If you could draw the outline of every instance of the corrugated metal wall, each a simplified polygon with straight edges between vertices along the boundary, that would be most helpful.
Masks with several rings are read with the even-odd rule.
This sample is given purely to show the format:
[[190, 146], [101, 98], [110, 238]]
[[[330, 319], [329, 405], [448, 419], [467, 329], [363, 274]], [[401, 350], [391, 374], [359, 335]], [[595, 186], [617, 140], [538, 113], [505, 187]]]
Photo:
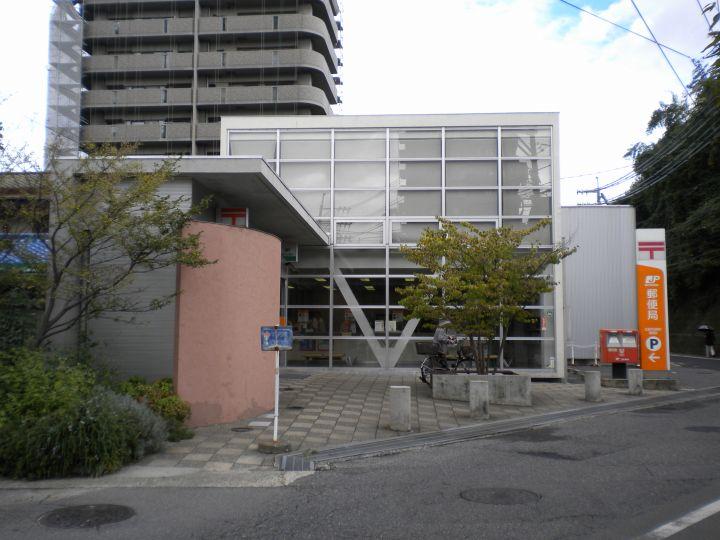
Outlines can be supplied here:
[[[175, 350], [175, 322], [176, 316], [175, 301], [160, 310], [136, 315], [136, 323], [130, 324], [104, 319], [97, 319], [89, 322], [90, 338], [98, 344], [97, 356], [122, 375], [139, 375], [151, 380], [172, 376]], [[144, 289], [140, 295], [148, 300], [174, 293], [176, 289], [176, 267], [171, 267], [137, 276], [131, 289]], [[192, 194], [191, 189], [191, 180], [171, 181], [159, 190], [159, 195], [182, 196], [188, 197], [188, 208]]]
[[600, 328], [637, 328], [636, 284], [635, 279], [635, 209], [630, 206], [578, 206], [574, 207], [562, 207], [562, 236], [570, 246], [577, 246], [577, 252], [564, 261], [564, 321], [566, 348], [566, 356], [570, 358], [570, 345], [575, 343], [575, 358], [593, 358], [593, 348]]

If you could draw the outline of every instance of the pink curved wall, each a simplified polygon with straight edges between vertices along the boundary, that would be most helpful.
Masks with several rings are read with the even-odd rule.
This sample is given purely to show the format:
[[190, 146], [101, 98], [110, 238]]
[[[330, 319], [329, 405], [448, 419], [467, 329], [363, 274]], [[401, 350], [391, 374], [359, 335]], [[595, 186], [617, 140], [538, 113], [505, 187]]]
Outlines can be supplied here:
[[219, 262], [200, 268], [180, 267], [178, 274], [177, 327], [174, 378], [178, 394], [192, 405], [191, 426], [230, 422], [270, 411], [274, 404], [274, 352], [260, 352], [259, 326], [278, 324], [280, 289], [281, 243], [278, 238], [261, 232], [212, 223], [194, 222], [188, 229], [188, 234], [202, 231], [201, 240], [206, 258]]

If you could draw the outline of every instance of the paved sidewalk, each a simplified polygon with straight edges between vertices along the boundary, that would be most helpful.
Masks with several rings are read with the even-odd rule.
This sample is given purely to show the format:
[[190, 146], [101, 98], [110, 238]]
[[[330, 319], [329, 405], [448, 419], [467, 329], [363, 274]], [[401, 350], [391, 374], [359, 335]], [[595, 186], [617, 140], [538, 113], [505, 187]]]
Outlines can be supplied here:
[[[415, 372], [383, 374], [377, 372], [364, 374], [323, 371], [304, 378], [281, 379], [279, 434], [282, 438], [291, 442], [294, 450], [308, 451], [359, 441], [385, 439], [403, 435], [389, 430], [389, 385], [406, 385], [411, 387], [413, 402], [412, 428], [414, 432], [428, 432], [475, 424], [480, 421], [469, 416], [468, 403], [444, 400], [433, 400], [430, 387], [419, 381]], [[163, 452], [147, 458], [139, 464], [155, 467], [188, 467], [217, 472], [236, 470], [252, 470], [274, 466], [274, 457], [257, 453], [258, 437], [272, 437], [272, 413], [248, 421], [198, 428], [194, 439], [168, 444]], [[584, 386], [580, 384], [533, 382], [532, 387], [533, 407], [523, 407], [491, 405], [491, 420], [504, 420], [584, 407], [594, 405], [583, 401]], [[620, 402], [635, 399], [622, 389], [603, 388], [604, 402]], [[673, 392], [646, 391], [646, 396], [661, 395]]]

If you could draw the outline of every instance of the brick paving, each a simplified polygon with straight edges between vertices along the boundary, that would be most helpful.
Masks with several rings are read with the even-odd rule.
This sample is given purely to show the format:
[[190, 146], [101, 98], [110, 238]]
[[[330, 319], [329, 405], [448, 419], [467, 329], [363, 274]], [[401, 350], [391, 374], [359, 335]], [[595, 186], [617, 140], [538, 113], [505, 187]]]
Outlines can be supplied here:
[[[389, 438], [404, 434], [389, 430], [389, 385], [406, 385], [412, 388], [412, 432], [430, 432], [482, 422], [470, 416], [467, 402], [433, 399], [431, 389], [419, 380], [415, 372], [369, 373], [349, 373], [324, 371], [315, 373], [304, 379], [281, 379], [279, 436], [293, 444], [293, 450], [313, 450], [354, 442]], [[268, 413], [247, 421], [197, 428], [194, 439], [168, 444], [162, 452], [148, 457], [140, 465], [200, 468], [217, 472], [273, 466], [274, 457], [257, 453], [257, 439], [263, 437], [272, 438], [272, 414]], [[502, 420], [584, 407], [591, 405], [583, 400], [584, 388], [582, 384], [532, 382], [532, 407], [523, 407], [491, 405], [491, 420]], [[635, 399], [622, 389], [603, 388], [604, 402], [615, 402]], [[668, 393], [659, 391], [645, 391], [648, 396]], [[250, 428], [246, 431], [231, 431], [238, 427]]]

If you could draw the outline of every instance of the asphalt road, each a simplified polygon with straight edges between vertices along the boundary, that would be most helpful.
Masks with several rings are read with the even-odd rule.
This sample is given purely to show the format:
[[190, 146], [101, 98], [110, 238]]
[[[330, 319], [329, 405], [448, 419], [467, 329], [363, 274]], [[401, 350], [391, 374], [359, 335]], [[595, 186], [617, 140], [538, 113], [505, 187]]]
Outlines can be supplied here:
[[674, 353], [671, 357], [671, 363], [674, 374], [679, 380], [680, 386], [686, 388], [700, 388], [712, 386], [720, 386], [720, 358], [704, 358], [693, 356], [675, 355]]
[[[557, 426], [454, 445], [346, 463], [302, 479], [285, 488], [187, 489], [143, 488], [84, 491], [21, 491], [0, 494], [0, 539], [87, 538], [128, 539], [305, 538], [609, 538], [635, 538], [720, 497], [720, 398], [712, 400], [566, 422]], [[70, 505], [102, 503], [129, 505], [137, 514], [127, 521], [90, 530], [65, 530], [45, 528], [36, 521], [44, 512]], [[522, 504], [502, 505], [471, 502], [472, 489], [505, 488], [524, 490]], [[717, 514], [680, 533], [676, 538], [719, 538]]]

